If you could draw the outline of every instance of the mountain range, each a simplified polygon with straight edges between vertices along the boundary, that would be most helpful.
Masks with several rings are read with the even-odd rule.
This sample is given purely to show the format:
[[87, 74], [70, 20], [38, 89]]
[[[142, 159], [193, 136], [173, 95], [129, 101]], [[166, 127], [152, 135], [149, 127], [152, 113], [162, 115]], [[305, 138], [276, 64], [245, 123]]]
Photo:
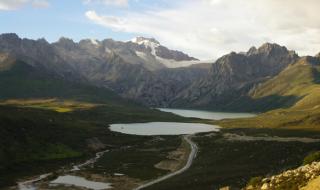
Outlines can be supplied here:
[[[39, 90], [28, 95], [25, 90], [30, 91], [36, 86], [25, 84], [28, 80], [48, 78], [57, 80], [66, 81], [71, 84], [83, 84], [107, 90], [126, 98], [150, 107], [167, 107], [196, 108], [231, 111], [263, 111], [290, 106], [296, 103], [301, 97], [293, 93], [281, 93], [289, 86], [274, 84], [279, 81], [279, 75], [293, 68], [297, 65], [308, 65], [312, 73], [317, 74], [314, 68], [318, 66], [320, 61], [319, 55], [315, 56], [299, 57], [295, 52], [277, 44], [265, 43], [260, 48], [253, 47], [244, 53], [238, 53], [232, 52], [214, 61], [203, 62], [182, 52], [168, 49], [153, 38], [138, 37], [129, 42], [122, 42], [109, 39], [100, 41], [91, 39], [86, 39], [76, 42], [67, 38], [60, 38], [57, 42], [49, 43], [44, 39], [33, 40], [20, 38], [14, 33], [0, 35], [0, 77], [12, 77], [3, 84], [11, 87], [2, 89], [0, 98], [4, 99], [10, 97], [10, 93], [15, 94], [20, 89], [24, 89], [24, 98], [32, 97], [36, 94], [40, 96], [47, 91]], [[14, 83], [19, 77], [24, 83], [20, 84]], [[24, 71], [27, 76], [22, 77], [18, 73]], [[312, 82], [317, 83], [318, 78]], [[291, 77], [299, 77], [298, 74]]]

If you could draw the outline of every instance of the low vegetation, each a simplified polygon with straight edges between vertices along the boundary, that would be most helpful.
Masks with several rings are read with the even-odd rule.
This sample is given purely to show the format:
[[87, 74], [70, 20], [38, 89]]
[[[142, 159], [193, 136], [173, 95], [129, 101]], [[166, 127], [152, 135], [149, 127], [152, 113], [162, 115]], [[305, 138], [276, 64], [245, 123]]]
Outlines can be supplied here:
[[[108, 149], [135, 144], [141, 144], [152, 137], [140, 137], [113, 133], [108, 130], [108, 124], [113, 123], [128, 122], [167, 121], [183, 121], [185, 119], [175, 115], [141, 107], [131, 107], [108, 105], [102, 105], [85, 109], [72, 107], [73, 112], [60, 112], [53, 109], [42, 109], [44, 104], [49, 104], [55, 108], [57, 103], [51, 101], [45, 103], [41, 100], [37, 101], [33, 100], [32, 103], [35, 103], [39, 106], [16, 106], [0, 105], [0, 160], [1, 164], [0, 169], [0, 187], [15, 183], [17, 177], [42, 173], [46, 173], [52, 169], [57, 169], [57, 167], [73, 161], [86, 159], [92, 155], [98, 149], [92, 149], [89, 145], [90, 139], [95, 138]], [[26, 105], [30, 105], [29, 101]], [[66, 106], [67, 103], [61, 106]]]
[[309, 154], [309, 155], [305, 157], [303, 161], [303, 165], [311, 164], [313, 162], [319, 162], [320, 160], [320, 151], [315, 151], [317, 152], [313, 152]]
[[310, 152], [318, 150], [319, 142], [310, 143], [294, 142], [296, 141], [288, 142], [268, 141], [258, 140], [260, 141], [233, 141], [224, 138], [224, 133], [231, 133], [240, 135], [255, 136], [268, 136], [291, 137], [305, 137], [316, 138], [320, 137], [320, 133], [299, 130], [269, 129], [223, 129], [222, 133], [214, 134], [199, 134], [193, 140], [199, 145], [199, 153], [191, 168], [187, 172], [146, 189], [150, 190], [179, 189], [191, 190], [216, 189], [227, 186], [238, 188], [245, 186], [252, 176], [264, 176], [268, 174], [276, 174], [290, 168], [294, 168], [301, 165], [301, 160]]
[[262, 181], [263, 177], [259, 176], [257, 177], [252, 177], [249, 181], [247, 185], [248, 186], [252, 186], [250, 187], [256, 188], [262, 185]]

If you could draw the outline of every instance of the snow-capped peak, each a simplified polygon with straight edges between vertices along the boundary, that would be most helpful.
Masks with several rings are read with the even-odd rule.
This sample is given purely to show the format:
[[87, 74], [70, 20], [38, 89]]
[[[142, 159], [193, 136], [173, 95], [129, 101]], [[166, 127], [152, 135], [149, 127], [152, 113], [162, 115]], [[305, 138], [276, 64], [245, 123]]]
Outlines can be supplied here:
[[92, 39], [91, 37], [90, 42], [94, 45], [99, 45], [99, 43], [96, 39]]
[[132, 42], [140, 45], [144, 45], [146, 48], [150, 48], [151, 49], [151, 53], [156, 56], [156, 48], [160, 46], [160, 43], [156, 40], [153, 38], [137, 37], [136, 37], [130, 41]]
[[153, 38], [137, 37], [134, 38], [130, 41], [132, 42], [140, 45], [144, 45], [148, 47], [152, 47], [152, 46], [156, 47], [160, 46], [160, 43], [156, 40]]

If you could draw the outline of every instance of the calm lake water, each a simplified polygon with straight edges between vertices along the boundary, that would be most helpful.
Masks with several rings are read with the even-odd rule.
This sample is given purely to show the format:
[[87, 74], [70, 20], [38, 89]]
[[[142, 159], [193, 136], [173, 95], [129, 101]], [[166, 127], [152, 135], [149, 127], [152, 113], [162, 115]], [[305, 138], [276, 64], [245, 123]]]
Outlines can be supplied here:
[[217, 112], [208, 111], [198, 110], [191, 110], [179, 109], [161, 108], [157, 108], [160, 110], [165, 112], [169, 112], [185, 117], [192, 117], [204, 119], [211, 119], [218, 120], [230, 118], [245, 118], [252, 117], [256, 116], [256, 114], [248, 113], [235, 113]]
[[122, 133], [136, 135], [142, 135], [146, 136], [153, 135], [172, 135], [193, 134], [201, 132], [218, 131], [219, 131], [219, 127], [214, 125], [203, 124], [197, 123], [185, 123], [165, 122], [152, 122], [148, 123], [142, 123], [120, 124], [114, 124], [110, 125], [110, 130]]
[[60, 176], [49, 184], [54, 185], [73, 185], [79, 187], [84, 187], [88, 189], [97, 190], [101, 190], [110, 189], [112, 188], [110, 183], [106, 183], [90, 181], [84, 178], [76, 176], [66, 175], [64, 176]]
[[[219, 126], [206, 124], [194, 123], [187, 123], [165, 122], [152, 122], [148, 123], [142, 123], [120, 124], [114, 124], [110, 125], [110, 130], [113, 131], [127, 134], [138, 135], [174, 135], [193, 134], [202, 132], [219, 131]], [[171, 109], [159, 108], [159, 110], [176, 114], [181, 116], [188, 117], [194, 117], [204, 119], [213, 119], [217, 120], [229, 118], [239, 118], [252, 117], [256, 114], [246, 113], [231, 113], [215, 112], [205, 111], [191, 110], [175, 109]]]

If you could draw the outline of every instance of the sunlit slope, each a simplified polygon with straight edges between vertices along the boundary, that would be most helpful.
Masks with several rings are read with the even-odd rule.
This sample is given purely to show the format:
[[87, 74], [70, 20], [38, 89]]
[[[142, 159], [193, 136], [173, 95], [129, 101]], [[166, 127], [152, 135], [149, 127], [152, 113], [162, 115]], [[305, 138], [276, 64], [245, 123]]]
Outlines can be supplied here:
[[[223, 126], [228, 127], [237, 127], [280, 128], [300, 128], [320, 130], [320, 71], [320, 64], [313, 58], [303, 58], [296, 63], [288, 67], [277, 76], [262, 84], [258, 87], [251, 94], [254, 99], [260, 99], [268, 96], [289, 97], [295, 97], [296, 101], [292, 102], [281, 102], [283, 107], [287, 104], [288, 108], [277, 109], [261, 114], [255, 118], [231, 120], [225, 120], [219, 123]], [[269, 103], [279, 104], [279, 101], [276, 100]]]
[[[296, 97], [298, 101], [294, 102], [293, 108], [302, 109], [313, 108], [320, 104], [320, 84], [319, 86], [320, 78], [320, 65], [315, 62], [315, 58], [307, 57], [301, 59], [296, 63], [287, 67], [285, 70], [275, 77], [262, 84], [253, 91], [251, 92], [251, 96], [255, 99], [261, 98], [274, 95], [285, 97]], [[284, 104], [289, 103], [293, 103], [291, 102], [284, 102]], [[277, 101], [273, 102], [277, 104]]]

